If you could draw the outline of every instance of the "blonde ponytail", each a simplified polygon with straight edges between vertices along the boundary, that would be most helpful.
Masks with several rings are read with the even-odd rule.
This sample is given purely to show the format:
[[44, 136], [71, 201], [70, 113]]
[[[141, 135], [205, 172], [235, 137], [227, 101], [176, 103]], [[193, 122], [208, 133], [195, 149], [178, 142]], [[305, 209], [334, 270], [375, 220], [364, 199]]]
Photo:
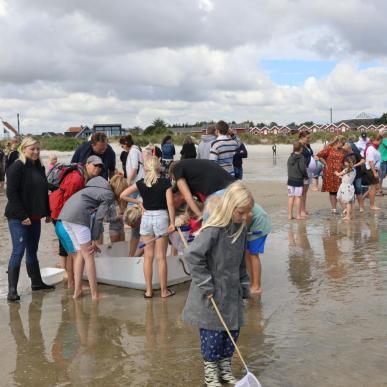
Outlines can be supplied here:
[[159, 177], [159, 173], [161, 167], [159, 159], [155, 156], [147, 157], [144, 161], [144, 172], [145, 170], [144, 184], [148, 187], [152, 187], [157, 181]]

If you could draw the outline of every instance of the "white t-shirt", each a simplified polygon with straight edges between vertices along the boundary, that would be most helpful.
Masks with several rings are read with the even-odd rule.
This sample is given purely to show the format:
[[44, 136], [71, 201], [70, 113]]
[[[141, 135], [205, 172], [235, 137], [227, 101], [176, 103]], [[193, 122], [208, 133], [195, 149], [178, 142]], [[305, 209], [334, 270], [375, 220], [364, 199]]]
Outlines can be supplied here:
[[375, 168], [379, 170], [380, 169], [380, 165], [381, 157], [380, 153], [375, 147], [371, 145], [367, 149], [365, 157], [366, 159], [366, 167], [368, 170], [371, 169], [370, 164], [369, 166], [369, 161], [373, 161]]
[[142, 153], [138, 147], [139, 146], [133, 145], [130, 149], [128, 155], [126, 165], [126, 169], [128, 177], [130, 176], [132, 169], [136, 169], [136, 172], [138, 169], [138, 172], [134, 179], [134, 182], [136, 182], [143, 178], [144, 178], [143, 158]]

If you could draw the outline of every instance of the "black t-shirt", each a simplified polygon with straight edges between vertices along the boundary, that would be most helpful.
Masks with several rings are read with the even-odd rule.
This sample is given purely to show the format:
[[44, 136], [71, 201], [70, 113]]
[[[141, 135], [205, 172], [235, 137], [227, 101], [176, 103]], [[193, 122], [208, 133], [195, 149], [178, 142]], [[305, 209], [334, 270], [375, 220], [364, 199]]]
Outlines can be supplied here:
[[159, 178], [155, 184], [151, 187], [147, 187], [144, 182], [144, 179], [137, 181], [136, 185], [138, 189], [143, 200], [143, 207], [147, 210], [163, 210], [167, 209], [167, 205], [166, 194], [167, 189], [171, 187], [171, 183], [169, 179], [163, 178]]
[[206, 196], [208, 196], [219, 190], [226, 188], [227, 186], [235, 181], [233, 177], [215, 162], [210, 160], [200, 159], [189, 159], [185, 160], [181, 160], [174, 165], [173, 172], [176, 182], [181, 178], [185, 179], [192, 194], [196, 194], [200, 193]]

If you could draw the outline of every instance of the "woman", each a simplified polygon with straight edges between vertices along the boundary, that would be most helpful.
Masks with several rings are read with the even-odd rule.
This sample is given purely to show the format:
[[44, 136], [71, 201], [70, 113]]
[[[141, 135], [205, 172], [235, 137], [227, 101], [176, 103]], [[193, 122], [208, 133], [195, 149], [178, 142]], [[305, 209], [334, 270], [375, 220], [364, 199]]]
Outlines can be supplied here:
[[183, 146], [180, 153], [181, 155], [181, 160], [186, 159], [196, 159], [197, 154], [195, 145], [191, 137], [189, 136], [187, 136], [184, 141], [183, 144]]
[[321, 161], [325, 165], [322, 189], [322, 192], [329, 192], [332, 213], [337, 213], [337, 194], [341, 181], [335, 172], [341, 172], [343, 168], [343, 162], [347, 152], [343, 148], [346, 141], [344, 136], [335, 136], [326, 148], [325, 148], [317, 154], [317, 159]]
[[305, 217], [309, 214], [306, 210], [306, 203], [307, 193], [313, 177], [316, 167], [316, 162], [313, 155], [313, 151], [310, 145], [310, 131], [301, 131], [299, 134], [299, 141], [302, 145], [302, 152], [301, 152], [304, 157], [308, 175], [308, 179], [305, 179], [304, 182], [303, 192], [301, 200], [301, 217]]
[[12, 240], [12, 251], [8, 267], [8, 283], [9, 289], [7, 299], [14, 302], [20, 300], [17, 289], [21, 263], [24, 254], [26, 250], [26, 265], [28, 275], [31, 279], [32, 291], [55, 288], [47, 285], [42, 281], [37, 254], [41, 230], [41, 220], [44, 216], [48, 222], [50, 214], [48, 196], [48, 185], [44, 169], [40, 159], [40, 143], [32, 137], [27, 137], [21, 142], [19, 158], [7, 170], [7, 188], [6, 192], [8, 201], [5, 211]]
[[378, 135], [375, 140], [369, 144], [368, 143], [364, 153], [366, 162], [365, 164], [366, 168], [366, 179], [369, 185], [368, 194], [370, 202], [370, 210], [380, 210], [380, 208], [375, 205], [375, 198], [379, 185], [379, 174], [381, 159], [381, 155], [378, 149], [380, 144], [383, 140], [383, 135]]
[[161, 145], [162, 155], [162, 165], [166, 172], [168, 171], [169, 165], [173, 162], [175, 153], [175, 149], [174, 145], [172, 141], [172, 136], [168, 135], [163, 138]]

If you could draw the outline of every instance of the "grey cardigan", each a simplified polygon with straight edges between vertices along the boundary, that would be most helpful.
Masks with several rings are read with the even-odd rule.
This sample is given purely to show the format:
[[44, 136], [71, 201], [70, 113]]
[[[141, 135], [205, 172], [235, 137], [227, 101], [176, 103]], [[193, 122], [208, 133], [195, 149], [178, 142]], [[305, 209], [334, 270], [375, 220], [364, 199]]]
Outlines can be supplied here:
[[91, 231], [92, 240], [98, 240], [102, 229], [103, 220], [109, 208], [115, 202], [115, 196], [107, 180], [99, 176], [97, 176], [88, 181], [84, 189], [80, 190], [70, 197], [63, 207], [58, 219], [72, 223], [83, 225], [89, 227]]
[[249, 279], [245, 265], [244, 255], [246, 236], [246, 230], [241, 235], [233, 244], [231, 236], [241, 225], [233, 224], [226, 228], [210, 227], [205, 229], [197, 236], [192, 244], [188, 249], [185, 256], [190, 269], [192, 280], [187, 300], [183, 312], [182, 318], [185, 322], [205, 329], [220, 330], [224, 329], [212, 306], [211, 301], [206, 297], [212, 293], [217, 304], [229, 329], [239, 329], [243, 324], [243, 298], [249, 297]]

